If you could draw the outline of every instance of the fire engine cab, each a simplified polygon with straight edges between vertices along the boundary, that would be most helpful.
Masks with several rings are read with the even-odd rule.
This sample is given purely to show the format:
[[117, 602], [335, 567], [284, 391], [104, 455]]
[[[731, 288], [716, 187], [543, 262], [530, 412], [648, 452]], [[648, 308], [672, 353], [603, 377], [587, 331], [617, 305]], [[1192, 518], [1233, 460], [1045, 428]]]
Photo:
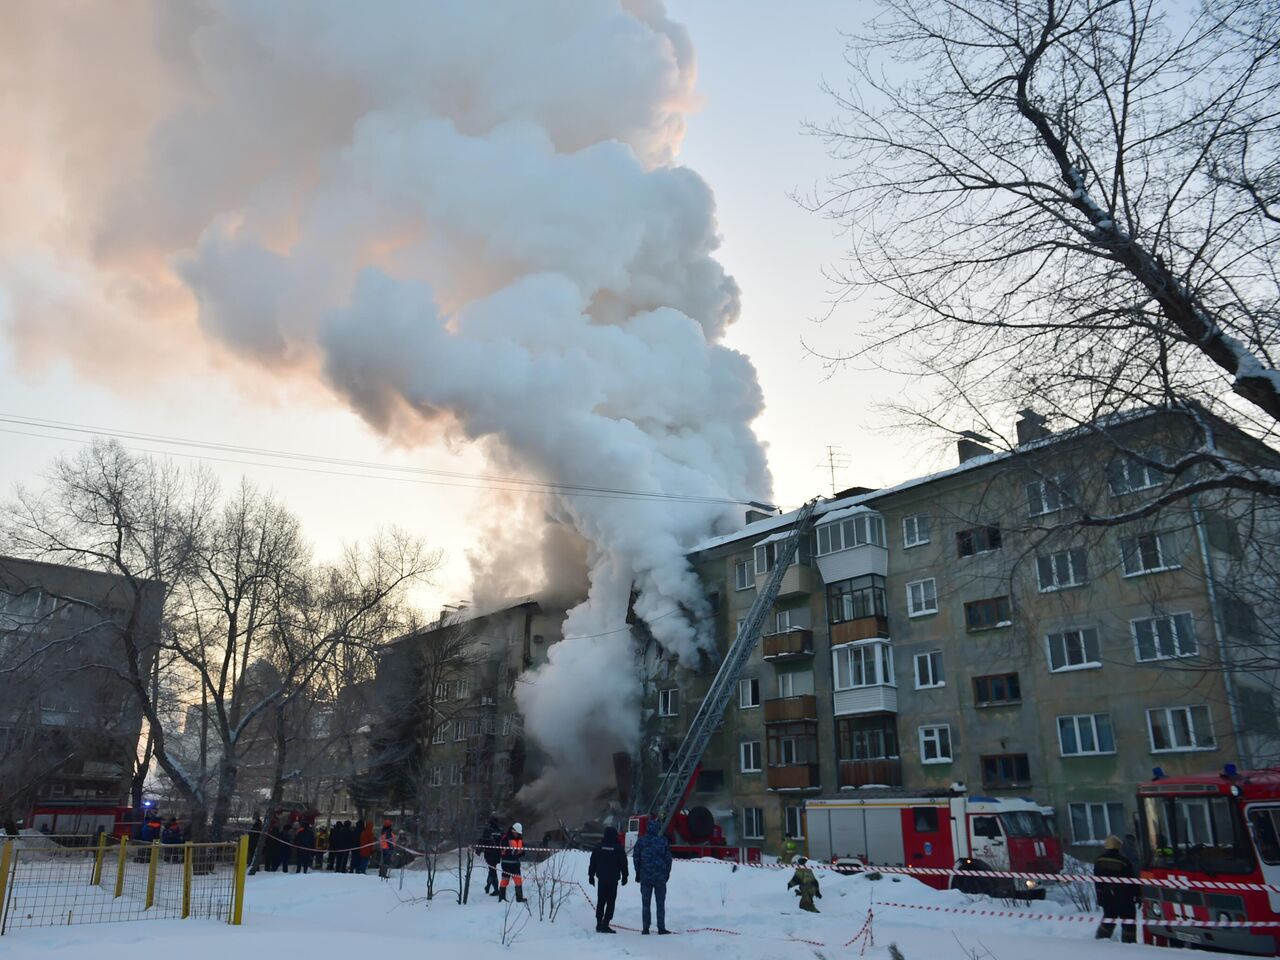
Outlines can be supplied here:
[[[1138, 807], [1143, 851], [1142, 878], [1175, 880], [1280, 885], [1280, 768], [1240, 772], [1230, 763], [1221, 774], [1167, 777], [1157, 767], [1155, 779], [1138, 787]], [[1225, 921], [1280, 921], [1280, 893], [1273, 891], [1235, 891], [1143, 885], [1144, 940], [1157, 945], [1188, 945], [1259, 956], [1280, 956], [1280, 928], [1211, 928], [1178, 926], [1178, 919]]]
[[[852, 858], [869, 866], [899, 866], [1043, 873], [1060, 873], [1063, 863], [1062, 846], [1051, 830], [1040, 807], [1031, 799], [969, 796], [958, 788], [940, 795], [895, 796], [884, 793], [866, 797], [810, 800], [806, 802], [806, 834], [808, 854], [816, 860], [832, 861]], [[1044, 888], [1035, 880], [993, 882], [984, 878], [942, 876], [920, 876], [921, 881], [941, 889], [953, 887], [1029, 899], [1044, 898]]]

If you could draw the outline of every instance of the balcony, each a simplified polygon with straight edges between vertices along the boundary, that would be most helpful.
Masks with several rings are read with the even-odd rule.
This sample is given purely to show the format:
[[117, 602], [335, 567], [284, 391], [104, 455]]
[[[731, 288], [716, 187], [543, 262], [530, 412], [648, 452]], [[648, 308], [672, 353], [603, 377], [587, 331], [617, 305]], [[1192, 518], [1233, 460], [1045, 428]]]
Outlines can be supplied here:
[[800, 721], [817, 721], [817, 699], [814, 694], [772, 699], [764, 701], [764, 720], [765, 724]]
[[788, 791], [821, 790], [819, 765], [815, 763], [795, 764], [783, 766], [769, 766], [767, 770], [767, 786], [769, 790]]
[[[793, 563], [784, 573], [778, 594], [779, 599], [811, 594], [824, 588], [816, 571], [806, 563]], [[757, 590], [762, 590], [771, 572], [755, 577]]]
[[898, 708], [896, 686], [880, 684], [835, 691], [833, 699], [834, 715], [839, 716], [880, 713], [896, 713]]
[[888, 617], [877, 615], [830, 624], [831, 645], [835, 646], [846, 643], [875, 638], [889, 638]]
[[853, 788], [867, 786], [882, 786], [901, 787], [903, 783], [902, 779], [901, 762], [899, 758], [882, 758], [863, 760], [839, 760], [839, 786]]
[[779, 633], [768, 634], [763, 637], [763, 659], [767, 661], [787, 661], [813, 656], [812, 631], [807, 629], [790, 629]]

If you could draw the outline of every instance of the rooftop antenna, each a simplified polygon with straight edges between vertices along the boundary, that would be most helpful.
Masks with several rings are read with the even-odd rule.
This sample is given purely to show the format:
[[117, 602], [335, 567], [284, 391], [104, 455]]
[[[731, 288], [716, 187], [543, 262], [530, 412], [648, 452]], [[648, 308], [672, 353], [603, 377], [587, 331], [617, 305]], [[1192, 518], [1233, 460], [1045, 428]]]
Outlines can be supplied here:
[[835, 475], [837, 469], [844, 470], [850, 465], [851, 459], [847, 454], [843, 453], [842, 445], [826, 445], [827, 454], [826, 464], [830, 472], [831, 489], [832, 497], [836, 495], [837, 491]]

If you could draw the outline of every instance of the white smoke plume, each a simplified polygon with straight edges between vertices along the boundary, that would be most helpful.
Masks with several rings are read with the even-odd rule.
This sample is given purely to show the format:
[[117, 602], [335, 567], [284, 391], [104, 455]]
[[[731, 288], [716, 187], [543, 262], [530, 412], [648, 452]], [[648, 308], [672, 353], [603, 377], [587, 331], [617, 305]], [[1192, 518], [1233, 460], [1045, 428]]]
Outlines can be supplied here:
[[[675, 164], [696, 78], [690, 40], [656, 0], [354, 4], [343, 0], [217, 0], [180, 4], [133, 1], [92, 10], [30, 3], [0, 46], [0, 83], [34, 86], [29, 97], [0, 102], [0, 118], [32, 138], [20, 168], [51, 181], [74, 215], [40, 223], [49, 246], [39, 257], [18, 257], [13, 226], [0, 216], [0, 284], [12, 302], [11, 336], [28, 350], [53, 349], [45, 337], [60, 324], [91, 325], [96, 348], [84, 364], [110, 357], [113, 323], [135, 348], [153, 333], [169, 353], [194, 350], [202, 339], [273, 375], [316, 379], [384, 432], [412, 424], [442, 426], [487, 444], [529, 475], [567, 483], [718, 498], [768, 498], [771, 486], [762, 448], [749, 427], [763, 403], [751, 363], [719, 342], [739, 311], [737, 286], [713, 257], [718, 243], [711, 190], [696, 174]], [[630, 594], [661, 645], [688, 663], [708, 641], [708, 606], [682, 552], [703, 535], [739, 524], [742, 510], [726, 504], [560, 495], [549, 508], [586, 542], [590, 587], [543, 670], [520, 690], [527, 730], [561, 770], [574, 769], [582, 781], [607, 777], [610, 752], [637, 747], [639, 687], [623, 625]], [[75, 130], [75, 148], [54, 149]]]

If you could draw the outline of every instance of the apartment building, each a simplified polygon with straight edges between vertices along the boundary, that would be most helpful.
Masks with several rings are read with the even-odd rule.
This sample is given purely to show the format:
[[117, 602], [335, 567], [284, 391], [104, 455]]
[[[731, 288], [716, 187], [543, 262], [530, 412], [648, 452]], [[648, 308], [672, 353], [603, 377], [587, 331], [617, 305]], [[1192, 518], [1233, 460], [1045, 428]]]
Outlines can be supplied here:
[[[1185, 417], [1151, 410], [1055, 435], [1026, 410], [1015, 451], [993, 452], [977, 437], [961, 438], [957, 466], [880, 491], [850, 490], [820, 505], [815, 529], [787, 571], [767, 629], [723, 725], [708, 749], [694, 799], [713, 811], [731, 838], [777, 850], [786, 838], [803, 836], [803, 799], [877, 787], [931, 790], [962, 782], [974, 794], [1028, 796], [1053, 812], [1062, 839], [1078, 854], [1132, 828], [1134, 787], [1159, 767], [1171, 774], [1219, 769], [1226, 761], [1254, 767], [1277, 757], [1274, 634], [1267, 633], [1280, 583], [1263, 557], [1276, 546], [1274, 519], [1238, 495], [1206, 495], [1143, 511], [1171, 482], [1154, 466], [1195, 442]], [[745, 616], [795, 515], [754, 519], [742, 531], [702, 543], [689, 556], [718, 606], [717, 637], [722, 652]], [[665, 751], [678, 742], [717, 666], [711, 656], [701, 672], [673, 670], [652, 685], [652, 733]], [[1280, 463], [1276, 453], [1217, 422], [1219, 440], [1262, 462]], [[1081, 525], [1083, 518], [1128, 518], [1126, 522]]]

